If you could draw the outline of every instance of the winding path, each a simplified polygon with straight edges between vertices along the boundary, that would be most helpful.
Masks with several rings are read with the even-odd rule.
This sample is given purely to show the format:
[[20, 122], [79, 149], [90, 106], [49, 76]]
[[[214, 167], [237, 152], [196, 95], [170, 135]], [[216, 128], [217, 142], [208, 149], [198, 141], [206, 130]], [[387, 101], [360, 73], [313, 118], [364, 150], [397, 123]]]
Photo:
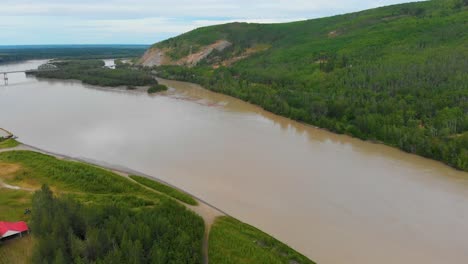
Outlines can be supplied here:
[[[126, 178], [131, 181], [149, 190], [166, 196], [178, 202], [197, 214], [204, 220], [205, 226], [205, 231], [203, 239], [202, 251], [204, 264], [208, 264], [209, 262], [208, 251], [209, 235], [212, 225], [217, 217], [227, 215], [227, 214], [217, 208], [198, 198], [190, 194], [193, 197], [198, 201], [198, 205], [194, 206], [182, 202], [137, 182], [130, 178], [129, 175], [137, 174], [170, 186], [184, 192], [184, 191], [163, 181], [151, 176], [130, 169], [118, 167], [113, 165], [104, 165], [96, 161], [86, 160], [72, 157], [47, 151], [25, 144], [21, 144], [12, 148], [0, 149], [0, 153], [8, 151], [22, 150], [38, 152], [44, 154], [53, 156], [59, 159], [82, 162], [103, 168], [111, 171]], [[33, 189], [25, 188], [9, 185], [0, 180], [0, 188], [4, 188], [28, 191], [36, 191]]]

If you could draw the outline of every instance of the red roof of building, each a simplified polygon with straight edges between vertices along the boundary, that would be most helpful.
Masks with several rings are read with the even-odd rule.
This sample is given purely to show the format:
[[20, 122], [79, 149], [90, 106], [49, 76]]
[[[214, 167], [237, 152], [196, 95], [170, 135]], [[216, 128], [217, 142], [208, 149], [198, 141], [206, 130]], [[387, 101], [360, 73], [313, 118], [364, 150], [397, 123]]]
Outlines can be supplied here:
[[0, 222], [0, 238], [4, 236], [8, 231], [17, 232], [23, 232], [28, 231], [28, 227], [26, 223], [22, 221], [18, 222]]

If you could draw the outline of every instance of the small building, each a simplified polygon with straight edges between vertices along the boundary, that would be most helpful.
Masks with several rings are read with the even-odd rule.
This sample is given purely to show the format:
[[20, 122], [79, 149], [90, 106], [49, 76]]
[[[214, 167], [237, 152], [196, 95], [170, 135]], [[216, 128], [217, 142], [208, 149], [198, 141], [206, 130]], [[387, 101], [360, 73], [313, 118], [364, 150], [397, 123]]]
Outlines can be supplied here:
[[6, 239], [8, 238], [12, 238], [17, 235], [22, 236], [23, 233], [28, 232], [29, 232], [29, 229], [26, 223], [22, 221], [18, 222], [1, 222], [0, 220], [0, 240]]

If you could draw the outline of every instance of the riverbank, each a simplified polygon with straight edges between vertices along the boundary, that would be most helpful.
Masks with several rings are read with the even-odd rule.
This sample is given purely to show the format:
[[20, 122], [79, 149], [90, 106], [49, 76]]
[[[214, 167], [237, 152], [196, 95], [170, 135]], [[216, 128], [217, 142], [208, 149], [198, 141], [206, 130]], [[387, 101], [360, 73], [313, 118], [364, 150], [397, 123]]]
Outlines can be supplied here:
[[[197, 205], [191, 205], [178, 201], [184, 206], [198, 215], [202, 218], [205, 224], [205, 234], [203, 237], [203, 263], [209, 263], [208, 254], [219, 256], [218, 250], [231, 250], [228, 248], [233, 248], [240, 247], [244, 248], [259, 247], [259, 251], [269, 251], [263, 242], [250, 245], [246, 241], [244, 237], [254, 238], [257, 237], [257, 241], [268, 240], [270, 245], [275, 248], [276, 253], [260, 254], [260, 260], [265, 258], [274, 260], [278, 263], [283, 263], [281, 259], [286, 260], [293, 260], [297, 263], [312, 263], [304, 257], [273, 238], [254, 228], [239, 222], [239, 225], [246, 225], [242, 229], [233, 232], [243, 232], [248, 227], [251, 231], [247, 234], [239, 233], [237, 240], [233, 240], [219, 243], [223, 240], [216, 234], [216, 238], [210, 237], [210, 232], [213, 225], [219, 217], [225, 217], [222, 219], [235, 219], [228, 217], [225, 213], [200, 199], [197, 199]], [[88, 160], [76, 158], [47, 151], [26, 144], [22, 144], [13, 148], [5, 149], [0, 149], [0, 165], [12, 168], [11, 170], [4, 170], [0, 177], [0, 188], [10, 189], [16, 191], [23, 191], [29, 193], [38, 189], [21, 186], [17, 186], [5, 183], [1, 178], [10, 179], [20, 168], [16, 166], [11, 167], [12, 163], [4, 163], [1, 153], [8, 153], [11, 151], [30, 151], [47, 155], [63, 161], [84, 162], [100, 168], [104, 168], [150, 191], [158, 193], [160, 195], [166, 195], [166, 193], [157, 191], [148, 184], [142, 184], [134, 180], [133, 174], [137, 174], [165, 185], [169, 187], [169, 184], [142, 173], [120, 167], [107, 164], [105, 165], [95, 162], [89, 162]], [[208, 244], [211, 239], [216, 239], [216, 249], [209, 252]], [[239, 253], [232, 252], [230, 259], [244, 259], [249, 256], [238, 255]], [[219, 225], [218, 234], [222, 234], [225, 226]], [[219, 261], [215, 263], [234, 263], [229, 261], [225, 262]], [[181, 191], [175, 187], [172, 187], [176, 190]], [[21, 185], [23, 182], [17, 182]], [[4, 251], [0, 253], [7, 254]]]
[[[247, 102], [255, 104], [272, 113], [332, 131], [333, 133], [344, 134], [363, 140], [376, 141], [403, 151], [442, 162], [461, 171], [468, 171], [468, 132], [463, 127], [467, 122], [459, 101], [452, 101], [453, 105], [449, 105], [429, 111], [411, 100], [407, 103], [403, 100], [398, 102], [399, 107], [390, 107], [397, 104], [394, 97], [382, 92], [378, 99], [373, 91], [364, 92], [358, 89], [348, 90], [342, 86], [332, 89], [328, 89], [326, 84], [314, 87], [312, 83], [309, 89], [316, 91], [312, 94], [302, 83], [298, 86], [291, 84], [292, 89], [277, 83], [276, 85], [261, 83], [213, 70], [209, 67], [202, 67], [186, 68], [182, 66], [161, 66], [155, 68], [159, 76], [164, 78], [196, 83], [212, 91], [235, 97]], [[425, 100], [427, 105], [434, 106], [434, 102], [439, 100], [435, 93], [428, 89]], [[350, 95], [331, 99], [338, 95], [328, 94], [337, 89]], [[447, 122], [439, 121], [445, 119], [460, 125], [448, 128]], [[385, 98], [380, 107], [376, 102]], [[452, 88], [460, 89], [461, 85]], [[412, 109], [406, 112], [401, 109]], [[370, 94], [372, 99], [367, 98]]]
[[[48, 151], [26, 144], [19, 144], [19, 145], [9, 148], [0, 149], [0, 153], [8, 151], [31, 151], [49, 155], [62, 160], [82, 162], [107, 169], [132, 181], [144, 187], [149, 190], [154, 191], [155, 190], [134, 180], [129, 176], [134, 175], [139, 175], [173, 188], [181, 192], [185, 192], [170, 184], [156, 178], [134, 170], [110, 164], [105, 164], [95, 161], [79, 158], [69, 156]], [[195, 197], [198, 205], [193, 205], [181, 203], [187, 208], [193, 211], [201, 217], [203, 218], [205, 225], [205, 233], [203, 243], [204, 247], [203, 251], [205, 260], [208, 260], [208, 240], [211, 227], [217, 217], [226, 216], [227, 214], [213, 206], [200, 199]], [[28, 188], [24, 188], [17, 186], [9, 185], [0, 181], [0, 189], [3, 185], [4, 188], [19, 190], [33, 191], [33, 189]], [[208, 264], [208, 261], [203, 262]], [[163, 194], [163, 193], [156, 191], [157, 192]]]
[[[162, 78], [162, 77], [155, 76], [158, 82], [169, 87], [175, 83], [185, 84], [188, 86], [196, 86], [196, 87], [217, 95], [223, 96], [250, 106], [256, 112], [271, 119], [283, 119], [284, 121], [279, 123], [295, 122], [305, 127], [323, 131], [331, 135], [335, 135], [338, 137], [343, 137], [348, 139], [349, 141], [362, 142], [375, 145], [380, 147], [393, 149], [395, 153], [399, 153], [415, 157], [419, 160], [425, 160], [437, 163], [441, 166], [448, 167], [463, 173], [466, 171], [460, 169], [449, 165], [441, 160], [436, 160], [431, 158], [408, 152], [402, 149], [379, 140], [358, 138], [348, 134], [338, 133], [325, 127], [321, 127], [285, 116], [274, 113], [265, 109], [261, 106], [234, 96], [206, 88], [201, 84], [182, 80]], [[215, 103], [206, 103], [200, 105], [211, 106], [223, 106]], [[179, 99], [196, 102], [198, 100], [174, 97], [175, 99]], [[198, 96], [196, 93], [194, 94], [190, 94], [190, 96]], [[393, 156], [397, 156], [397, 154], [393, 154]], [[212, 96], [210, 97], [217, 98]]]

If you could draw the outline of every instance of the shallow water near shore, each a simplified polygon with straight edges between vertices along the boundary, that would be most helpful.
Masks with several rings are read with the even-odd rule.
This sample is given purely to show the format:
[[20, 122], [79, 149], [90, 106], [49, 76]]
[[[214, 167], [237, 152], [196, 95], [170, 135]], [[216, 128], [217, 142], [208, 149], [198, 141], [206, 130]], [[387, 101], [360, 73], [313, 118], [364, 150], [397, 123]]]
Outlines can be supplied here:
[[[42, 80], [20, 74], [9, 74], [9, 85], [5, 87], [0, 79], [0, 126], [14, 133], [22, 142], [55, 152], [128, 167], [162, 179], [203, 199], [239, 219], [253, 225], [274, 236], [319, 263], [468, 263], [468, 173], [455, 170], [438, 162], [405, 153], [396, 149], [335, 134], [274, 115], [254, 106], [227, 96], [210, 92], [196, 85], [174, 81], [160, 80], [171, 89], [161, 94], [149, 95], [144, 92], [97, 88], [74, 81]], [[20, 63], [0, 65], [0, 71], [35, 68], [45, 61], [29, 61]]]

